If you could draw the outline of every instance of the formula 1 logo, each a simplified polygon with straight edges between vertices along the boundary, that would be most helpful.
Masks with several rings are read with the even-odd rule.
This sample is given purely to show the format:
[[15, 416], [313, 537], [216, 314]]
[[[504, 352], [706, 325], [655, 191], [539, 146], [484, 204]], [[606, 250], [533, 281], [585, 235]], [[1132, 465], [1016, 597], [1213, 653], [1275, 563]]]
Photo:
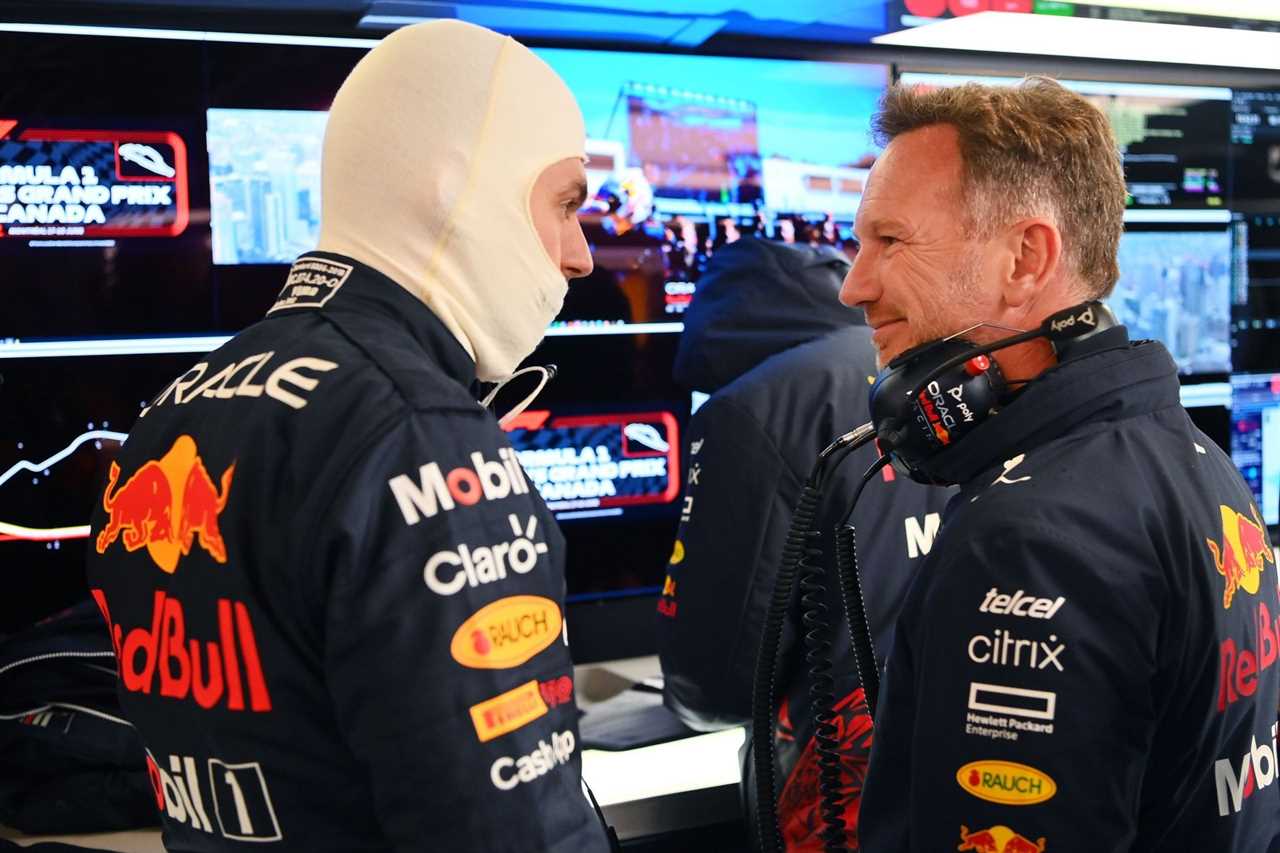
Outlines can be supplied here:
[[189, 555], [196, 541], [220, 564], [227, 563], [227, 549], [218, 525], [218, 518], [226, 506], [235, 468], [234, 462], [221, 473], [219, 490], [199, 454], [195, 440], [190, 435], [180, 435], [162, 459], [147, 461], [133, 473], [125, 483], [117, 488], [122, 471], [115, 461], [111, 462], [108, 485], [102, 496], [102, 505], [108, 516], [108, 522], [96, 537], [95, 550], [102, 555], [118, 538], [122, 538], [126, 551], [131, 552], [146, 548], [151, 559], [166, 573], [174, 573], [181, 557]]
[[1225, 580], [1223, 599], [1223, 609], [1230, 609], [1237, 590], [1242, 589], [1251, 594], [1257, 594], [1260, 584], [1260, 577], [1266, 562], [1275, 563], [1275, 557], [1267, 537], [1265, 527], [1256, 507], [1251, 504], [1252, 521], [1234, 508], [1220, 504], [1221, 519], [1223, 532], [1221, 544], [1211, 539], [1205, 539], [1218, 572]]

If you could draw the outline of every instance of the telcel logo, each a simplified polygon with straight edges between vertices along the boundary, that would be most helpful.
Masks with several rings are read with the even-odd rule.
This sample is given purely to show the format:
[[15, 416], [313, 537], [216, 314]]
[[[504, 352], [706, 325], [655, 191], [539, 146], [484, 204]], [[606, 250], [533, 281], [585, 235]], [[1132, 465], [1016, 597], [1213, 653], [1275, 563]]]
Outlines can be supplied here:
[[517, 758], [503, 757], [496, 760], [491, 767], [490, 775], [492, 784], [500, 790], [512, 790], [522, 783], [532, 782], [570, 761], [576, 746], [576, 741], [572, 731], [552, 733], [550, 745], [544, 740], [539, 740], [537, 749], [530, 753]]
[[[508, 518], [514, 538], [491, 546], [459, 546], [457, 551], [442, 551], [431, 557], [424, 567], [424, 580], [428, 588], [439, 595], [452, 596], [466, 586], [475, 587], [505, 579], [508, 567], [517, 574], [526, 574], [536, 566], [539, 556], [549, 551], [546, 542], [534, 541], [537, 534], [537, 519], [531, 516], [522, 530], [518, 516], [511, 514]], [[446, 580], [441, 577], [442, 567], [454, 566], [453, 574]]]
[[1064, 596], [1056, 599], [1040, 598], [1026, 595], [1019, 589], [1011, 596], [999, 593], [998, 588], [992, 587], [979, 607], [980, 612], [1043, 619], [1051, 619], [1066, 601]]
[[458, 663], [469, 668], [486, 669], [506, 669], [521, 665], [553, 643], [560, 634], [562, 619], [558, 605], [545, 597], [524, 595], [507, 597], [491, 603], [475, 613], [458, 627], [451, 642], [451, 654]]
[[1004, 761], [976, 761], [965, 765], [958, 770], [956, 776], [958, 783], [970, 794], [981, 799], [1005, 805], [1032, 805], [1050, 800], [1056, 793], [1056, 784], [1052, 778], [1035, 768], [1022, 764]]

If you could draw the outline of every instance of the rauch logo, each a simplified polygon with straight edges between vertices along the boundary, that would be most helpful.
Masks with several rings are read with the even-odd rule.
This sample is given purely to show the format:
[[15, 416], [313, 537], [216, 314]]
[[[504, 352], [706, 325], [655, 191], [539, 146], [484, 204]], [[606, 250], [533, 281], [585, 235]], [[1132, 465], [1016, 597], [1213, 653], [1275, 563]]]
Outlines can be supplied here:
[[521, 665], [553, 643], [561, 633], [562, 619], [558, 605], [552, 600], [538, 596], [523, 595], [507, 597], [491, 603], [470, 616], [456, 631], [451, 643], [451, 654], [458, 663], [469, 668], [486, 669], [506, 669]]

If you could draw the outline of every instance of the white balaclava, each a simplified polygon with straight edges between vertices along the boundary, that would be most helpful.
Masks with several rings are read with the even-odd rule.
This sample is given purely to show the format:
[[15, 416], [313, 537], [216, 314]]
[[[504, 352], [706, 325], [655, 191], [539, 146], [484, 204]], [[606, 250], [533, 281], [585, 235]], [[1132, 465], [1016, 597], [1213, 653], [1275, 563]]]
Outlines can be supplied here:
[[476, 361], [478, 378], [491, 382], [507, 377], [537, 345], [562, 304], [568, 284], [537, 235], [529, 207], [533, 183], [548, 166], [570, 157], [585, 158], [585, 131], [580, 109], [565, 83], [548, 65], [520, 43], [486, 29], [457, 21], [443, 20], [403, 28], [389, 35], [357, 64], [335, 97], [325, 135], [322, 165], [322, 220], [318, 249], [350, 256], [389, 276], [427, 304]]

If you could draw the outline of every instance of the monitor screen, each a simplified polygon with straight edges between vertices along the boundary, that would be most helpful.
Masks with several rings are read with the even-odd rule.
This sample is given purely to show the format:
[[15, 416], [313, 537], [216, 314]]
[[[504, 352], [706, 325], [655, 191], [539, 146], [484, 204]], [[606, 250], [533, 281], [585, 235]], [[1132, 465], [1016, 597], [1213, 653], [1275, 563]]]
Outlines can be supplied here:
[[[546, 49], [537, 51], [566, 81], [582, 106], [587, 132], [589, 200], [581, 215], [597, 268], [596, 277], [571, 285], [571, 291], [609, 289], [617, 298], [572, 292], [558, 324], [587, 331], [602, 324], [677, 324], [694, 293], [698, 277], [716, 248], [745, 234], [760, 234], [790, 242], [817, 242], [842, 245], [849, 240], [864, 181], [877, 151], [869, 133], [870, 118], [888, 77], [884, 66], [780, 60]], [[214, 263], [222, 265], [287, 262], [316, 243], [320, 208], [319, 161], [326, 115], [321, 111], [216, 107], [207, 111]]]
[[1233, 361], [1236, 370], [1251, 372], [1280, 371], [1280, 202], [1269, 212], [1239, 213], [1234, 227], [1245, 245], [1241, 254], [1245, 257], [1248, 285], [1244, 292], [1245, 298], [1235, 312], [1233, 334]]
[[1106, 302], [1134, 339], [1154, 339], [1163, 342], [1175, 361], [1181, 374], [1228, 373], [1231, 369], [1230, 335], [1232, 299], [1232, 230], [1220, 227], [1210, 230], [1187, 230], [1185, 225], [1159, 230], [1129, 228], [1122, 236], [1119, 248], [1120, 279]]
[[[0, 323], [0, 550], [26, 569], [6, 617], [37, 619], [83, 588], [84, 529], [104, 468], [144, 402], [231, 335], [262, 317], [282, 285], [288, 263], [316, 245], [320, 208], [319, 164], [327, 107], [364, 49], [0, 33], [0, 54], [42, 68], [39, 86], [16, 83], [0, 91], [0, 260], [11, 295]], [[703, 266], [718, 247], [745, 234], [838, 245], [847, 240], [868, 167], [875, 154], [868, 121], [888, 76], [883, 65], [550, 49], [538, 51], [576, 92], [586, 119], [590, 199], [582, 215], [597, 271], [572, 285], [561, 313], [531, 363], [559, 365], [558, 375], [508, 434], [566, 534], [568, 599], [601, 617], [601, 631], [616, 630], [615, 611], [595, 605], [625, 601], [648, 626], [679, 521], [681, 453], [691, 400], [670, 377], [682, 319]], [[122, 88], [96, 69], [129, 65], [143, 75]], [[651, 653], [644, 633], [633, 653]], [[574, 655], [600, 657], [603, 647]]]
[[[1058, 81], [1082, 95], [1107, 115], [1121, 151], [1132, 211], [1141, 213], [1183, 209], [1226, 210], [1228, 188], [1228, 134], [1231, 123], [1232, 92], [1229, 88], [1069, 80]], [[902, 83], [948, 87], [970, 81], [994, 85], [1014, 85], [1022, 78], [904, 72], [900, 77]]]
[[1255, 372], [1280, 370], [1280, 90], [1237, 90], [1233, 92], [1232, 154], [1234, 227], [1239, 230], [1245, 249], [1241, 258], [1249, 282], [1234, 316], [1235, 366], [1237, 370]]
[[207, 259], [208, 227], [199, 212], [205, 198], [204, 149], [197, 118], [189, 116], [52, 116], [0, 111], [0, 265], [4, 270], [7, 306], [0, 313], [0, 341], [10, 345], [52, 340], [208, 333], [215, 325]]
[[1280, 525], [1280, 373], [1267, 374], [1241, 374], [1232, 376], [1232, 410], [1231, 455], [1249, 487], [1267, 525], [1273, 527]]
[[1280, 208], [1280, 90], [1235, 90], [1233, 94], [1231, 133], [1233, 179], [1232, 183], [1233, 209], [1253, 211]]
[[[1246, 298], [1248, 277], [1242, 261], [1245, 249], [1243, 231], [1234, 224], [1228, 202], [1228, 130], [1230, 123], [1231, 89], [1092, 81], [1060, 80], [1062, 84], [1085, 97], [1106, 113], [1121, 149], [1129, 200], [1119, 252], [1120, 278], [1107, 302], [1135, 339], [1156, 339], [1165, 344], [1184, 376], [1222, 375], [1232, 370], [1233, 314]], [[1014, 85], [1022, 78], [906, 72], [899, 76], [902, 84], [949, 86], [971, 81], [992, 85]]]
[[97, 499], [108, 468], [144, 404], [199, 357], [187, 354], [0, 359], [0, 565], [5, 566], [7, 591], [0, 599], [0, 634], [67, 605], [84, 595], [84, 558], [93, 501]]
[[[191, 43], [162, 40], [40, 35], [0, 32], [0, 55], [14, 72], [0, 92], [0, 276], [6, 293], [0, 315], [0, 353], [33, 342], [208, 333], [217, 324], [208, 260], [207, 171], [203, 130], [203, 77], [200, 53]], [[102, 68], [129, 68], [126, 84], [118, 74], [103, 74]]]
[[218, 264], [291, 264], [296, 257], [316, 247], [320, 220], [320, 165], [323, 134], [327, 114], [320, 111], [237, 109], [218, 109], [207, 111], [207, 130], [213, 263]]

